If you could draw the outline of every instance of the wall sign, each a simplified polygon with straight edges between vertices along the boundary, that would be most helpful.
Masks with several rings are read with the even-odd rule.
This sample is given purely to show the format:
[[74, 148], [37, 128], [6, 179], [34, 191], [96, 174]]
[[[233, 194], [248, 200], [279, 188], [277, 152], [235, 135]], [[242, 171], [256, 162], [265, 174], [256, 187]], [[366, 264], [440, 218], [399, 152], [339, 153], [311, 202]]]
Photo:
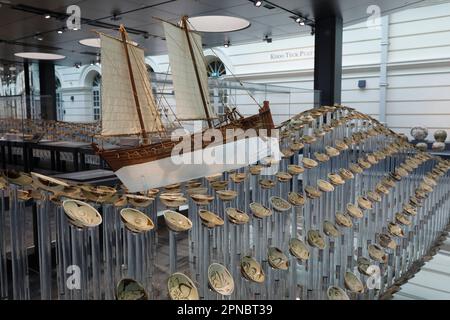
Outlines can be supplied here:
[[270, 55], [270, 59], [271, 61], [282, 60], [286, 60], [304, 58], [310, 58], [314, 57], [314, 48], [306, 48], [304, 49], [290, 50], [288, 51], [272, 53]]

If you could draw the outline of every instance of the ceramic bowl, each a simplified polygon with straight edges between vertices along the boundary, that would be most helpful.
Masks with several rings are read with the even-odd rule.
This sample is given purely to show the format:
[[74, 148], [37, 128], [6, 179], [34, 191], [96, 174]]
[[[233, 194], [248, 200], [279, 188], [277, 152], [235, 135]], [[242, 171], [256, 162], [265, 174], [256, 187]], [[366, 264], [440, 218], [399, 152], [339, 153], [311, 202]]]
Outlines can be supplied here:
[[327, 296], [329, 300], [350, 300], [350, 299], [345, 291], [339, 287], [333, 286], [332, 286], [327, 289]]
[[85, 228], [96, 227], [102, 223], [102, 218], [98, 211], [93, 207], [86, 203], [78, 200], [65, 200], [62, 204], [65, 213], [69, 221], [74, 225], [81, 228]]
[[357, 201], [359, 208], [363, 209], [364, 210], [369, 210], [373, 208], [372, 203], [367, 197], [361, 196], [359, 197], [358, 197]]
[[259, 181], [259, 183], [262, 189], [270, 189], [274, 187], [275, 186], [275, 182], [269, 179], [263, 179]]
[[288, 173], [291, 175], [297, 175], [301, 174], [306, 170], [302, 167], [297, 165], [288, 165]]
[[396, 242], [395, 241], [389, 234], [385, 233], [381, 233], [378, 237], [378, 243], [379, 243], [381, 247], [390, 249], [395, 250], [397, 246]]
[[319, 162], [323, 162], [322, 163], [329, 161], [330, 157], [327, 155], [323, 153], [315, 152], [314, 155], [315, 159]]
[[344, 284], [346, 288], [352, 292], [357, 293], [363, 293], [364, 291], [364, 286], [362, 282], [354, 273], [347, 271], [344, 276]]
[[195, 204], [196, 203], [198, 205], [207, 205], [213, 201], [214, 200], [214, 196], [207, 195], [203, 194], [192, 194], [191, 197]]
[[237, 196], [237, 192], [233, 190], [218, 190], [220, 191], [216, 191], [216, 193], [220, 200], [225, 201], [230, 201], [236, 198]]
[[116, 291], [116, 300], [148, 300], [148, 295], [146, 291], [142, 285], [138, 282], [132, 279], [125, 278], [120, 280], [117, 286]]
[[168, 282], [168, 289], [169, 297], [173, 300], [199, 300], [199, 296], [197, 288], [191, 279], [182, 273], [174, 273], [169, 277]]
[[387, 229], [390, 234], [396, 237], [400, 237], [400, 238], [404, 237], [404, 232], [402, 228], [397, 224], [393, 222], [389, 222], [388, 225]]
[[272, 215], [272, 211], [268, 208], [259, 203], [255, 203], [255, 202], [249, 205], [251, 211], [254, 216], [260, 219], [263, 219]]
[[323, 230], [324, 234], [328, 236], [333, 238], [337, 238], [340, 237], [341, 233], [337, 227], [332, 222], [325, 220], [323, 224]]
[[370, 191], [367, 193], [367, 197], [370, 201], [375, 202], [381, 202], [382, 199], [379, 193], [374, 191]]
[[274, 269], [281, 270], [287, 270], [289, 267], [289, 261], [287, 256], [278, 248], [274, 247], [270, 247], [268, 250], [268, 262], [270, 266]]
[[191, 229], [192, 227], [192, 223], [190, 219], [178, 212], [169, 210], [167, 210], [163, 212], [163, 213], [166, 224], [169, 229], [174, 232], [183, 232]]
[[321, 233], [317, 230], [309, 230], [307, 234], [308, 244], [313, 247], [319, 248], [320, 249], [324, 249], [326, 245], [325, 242], [324, 238]]
[[37, 173], [33, 172], [31, 172], [31, 176], [33, 180], [33, 184], [37, 188], [51, 192], [58, 192], [62, 191], [65, 187], [69, 187], [69, 185], [63, 181]]
[[326, 146], [325, 148], [326, 154], [330, 157], [335, 157], [339, 155], [340, 154], [339, 150], [330, 146]]
[[290, 182], [288, 181], [292, 180], [292, 175], [286, 172], [277, 172], [276, 176], [278, 181], [283, 183]]
[[211, 289], [215, 292], [221, 295], [225, 296], [229, 296], [233, 293], [235, 286], [234, 281], [232, 276], [225, 266], [221, 264], [217, 263], [212, 263], [208, 268], [208, 283]]
[[294, 192], [289, 192], [288, 196], [288, 200], [291, 205], [296, 206], [303, 206], [305, 203], [305, 197], [301, 194]]
[[305, 188], [305, 192], [308, 198], [313, 199], [315, 199], [319, 198], [322, 194], [322, 192], [316, 188], [315, 188], [311, 186], [306, 186]]
[[210, 211], [202, 209], [201, 208], [198, 212], [200, 218], [203, 225], [209, 228], [213, 228], [224, 225], [224, 222], [222, 218]]
[[360, 219], [363, 217], [363, 213], [362, 210], [353, 204], [349, 203], [348, 205], [347, 203], [346, 210], [348, 211], [346, 211], [351, 217], [356, 219]]
[[337, 224], [340, 226], [348, 228], [351, 228], [353, 225], [352, 218], [347, 213], [343, 213], [337, 212], [335, 215], [335, 219]]
[[253, 258], [249, 256], [244, 256], [241, 260], [240, 264], [241, 266], [241, 272], [244, 277], [248, 280], [252, 282], [259, 283], [263, 283], [265, 280], [265, 275], [264, 271], [259, 263]]
[[329, 173], [328, 176], [329, 181], [334, 185], [337, 186], [345, 184], [345, 182], [341, 175], [333, 173]]
[[310, 169], [314, 168], [318, 166], [318, 162], [309, 158], [302, 157], [302, 163], [305, 169]]
[[300, 240], [296, 238], [294, 238], [289, 241], [289, 252], [296, 258], [301, 261], [305, 261], [309, 259], [310, 253], [308, 248], [303, 241]]
[[133, 232], [138, 233], [149, 231], [154, 228], [154, 224], [152, 220], [146, 215], [140, 211], [130, 208], [125, 208], [120, 211], [121, 219], [127, 229]]
[[354, 178], [354, 174], [349, 170], [344, 168], [340, 168], [342, 169], [339, 169], [339, 174], [343, 180], [349, 180]]
[[368, 247], [368, 251], [370, 258], [376, 261], [381, 263], [385, 263], [387, 259], [387, 257], [382, 247], [379, 246], [375, 244], [370, 244]]
[[250, 218], [246, 213], [238, 209], [234, 208], [227, 208], [226, 211], [227, 216], [230, 222], [234, 224], [240, 225], [245, 224], [249, 222]]

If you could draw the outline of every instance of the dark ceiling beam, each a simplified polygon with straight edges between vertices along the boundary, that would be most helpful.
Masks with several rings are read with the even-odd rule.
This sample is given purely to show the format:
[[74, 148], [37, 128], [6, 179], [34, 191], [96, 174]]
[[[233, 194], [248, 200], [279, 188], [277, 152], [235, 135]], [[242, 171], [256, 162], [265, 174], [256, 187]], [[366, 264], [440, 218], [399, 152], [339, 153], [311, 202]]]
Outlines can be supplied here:
[[316, 101], [315, 105], [326, 105], [330, 106], [341, 103], [342, 62], [343, 32], [343, 19], [337, 1], [331, 0], [313, 0], [313, 5], [315, 20], [315, 62], [314, 73], [314, 90], [320, 90], [320, 101]]
[[[102, 21], [108, 19], [119, 16], [125, 16], [126, 14], [144, 10], [167, 4], [177, 0], [167, 0], [162, 2], [133, 9], [118, 13], [117, 12], [105, 17], [94, 19], [81, 18], [81, 24], [83, 24], [106, 29], [115, 30], [119, 29], [120, 25], [115, 24]], [[37, 7], [21, 4], [16, 5], [8, 5], [11, 9], [29, 13], [42, 16], [42, 15], [49, 14], [53, 18], [58, 20], [63, 21], [69, 17], [70, 15], [64, 12], [60, 12]], [[160, 39], [164, 40], [164, 37], [148, 33], [147, 31], [133, 28], [127, 28], [127, 32], [131, 34], [140, 35], [144, 35], [147, 37], [161, 38]], [[58, 28], [39, 33], [40, 35], [44, 35], [58, 30], [61, 28]], [[32, 35], [27, 35], [15, 40], [22, 40], [32, 38], [37, 34]]]

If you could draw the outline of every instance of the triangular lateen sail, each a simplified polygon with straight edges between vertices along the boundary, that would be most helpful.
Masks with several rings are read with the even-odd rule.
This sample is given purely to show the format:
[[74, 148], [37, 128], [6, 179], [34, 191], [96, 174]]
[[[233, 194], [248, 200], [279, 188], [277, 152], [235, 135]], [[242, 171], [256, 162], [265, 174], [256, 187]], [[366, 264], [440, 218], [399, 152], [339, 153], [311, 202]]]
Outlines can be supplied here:
[[175, 112], [179, 120], [206, 120], [207, 118], [200, 92], [203, 92], [206, 99], [209, 116], [211, 118], [216, 118], [216, 115], [209, 101], [208, 79], [203, 54], [201, 37], [197, 34], [193, 32], [189, 32], [201, 85], [200, 89], [191, 57], [188, 40], [187, 41], [185, 30], [166, 22], [163, 22], [168, 51], [176, 103], [176, 108]]
[[[102, 74], [102, 135], [107, 136], [137, 134], [141, 133], [142, 129], [140, 124], [132, 89], [124, 45], [122, 41], [106, 35], [100, 34], [101, 40]], [[141, 112], [146, 132], [152, 132], [163, 131], [164, 129], [161, 119], [153, 98], [150, 83], [146, 69], [143, 49], [127, 43], [137, 94], [141, 108]]]

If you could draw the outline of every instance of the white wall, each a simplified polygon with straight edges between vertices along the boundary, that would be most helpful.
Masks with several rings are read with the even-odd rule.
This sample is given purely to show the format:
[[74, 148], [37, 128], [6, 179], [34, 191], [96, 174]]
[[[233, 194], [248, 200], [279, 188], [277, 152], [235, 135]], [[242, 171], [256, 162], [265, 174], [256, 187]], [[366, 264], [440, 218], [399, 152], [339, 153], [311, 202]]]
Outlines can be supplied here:
[[[390, 16], [389, 32], [388, 79], [386, 106], [387, 124], [395, 130], [409, 134], [410, 128], [417, 125], [426, 125], [432, 134], [436, 129], [450, 129], [450, 3], [418, 8], [395, 13]], [[276, 122], [282, 121], [291, 115], [312, 107], [314, 100], [313, 87], [314, 41], [310, 35], [296, 38], [284, 39], [275, 39], [269, 44], [264, 42], [213, 49], [230, 69], [227, 74], [233, 73], [244, 82], [264, 83], [295, 88], [290, 94], [268, 94]], [[342, 103], [358, 109], [375, 117], [379, 115], [380, 97], [381, 29], [367, 29], [365, 22], [344, 28], [342, 98]], [[85, 69], [65, 68], [58, 68], [64, 93], [63, 97], [65, 104], [69, 102], [66, 113], [67, 120], [78, 121], [92, 117], [92, 97], [89, 93], [89, 88], [82, 79], [87, 73]], [[255, 103], [241, 91], [233, 96], [243, 114], [250, 114], [256, 111]], [[146, 59], [156, 72], [167, 72], [169, 66], [167, 56], [153, 56]], [[358, 89], [358, 80], [367, 80], [366, 89]], [[261, 102], [266, 98], [264, 94], [255, 94], [256, 99]], [[67, 101], [73, 94], [74, 102]], [[204, 54], [211, 54], [210, 49]]]

